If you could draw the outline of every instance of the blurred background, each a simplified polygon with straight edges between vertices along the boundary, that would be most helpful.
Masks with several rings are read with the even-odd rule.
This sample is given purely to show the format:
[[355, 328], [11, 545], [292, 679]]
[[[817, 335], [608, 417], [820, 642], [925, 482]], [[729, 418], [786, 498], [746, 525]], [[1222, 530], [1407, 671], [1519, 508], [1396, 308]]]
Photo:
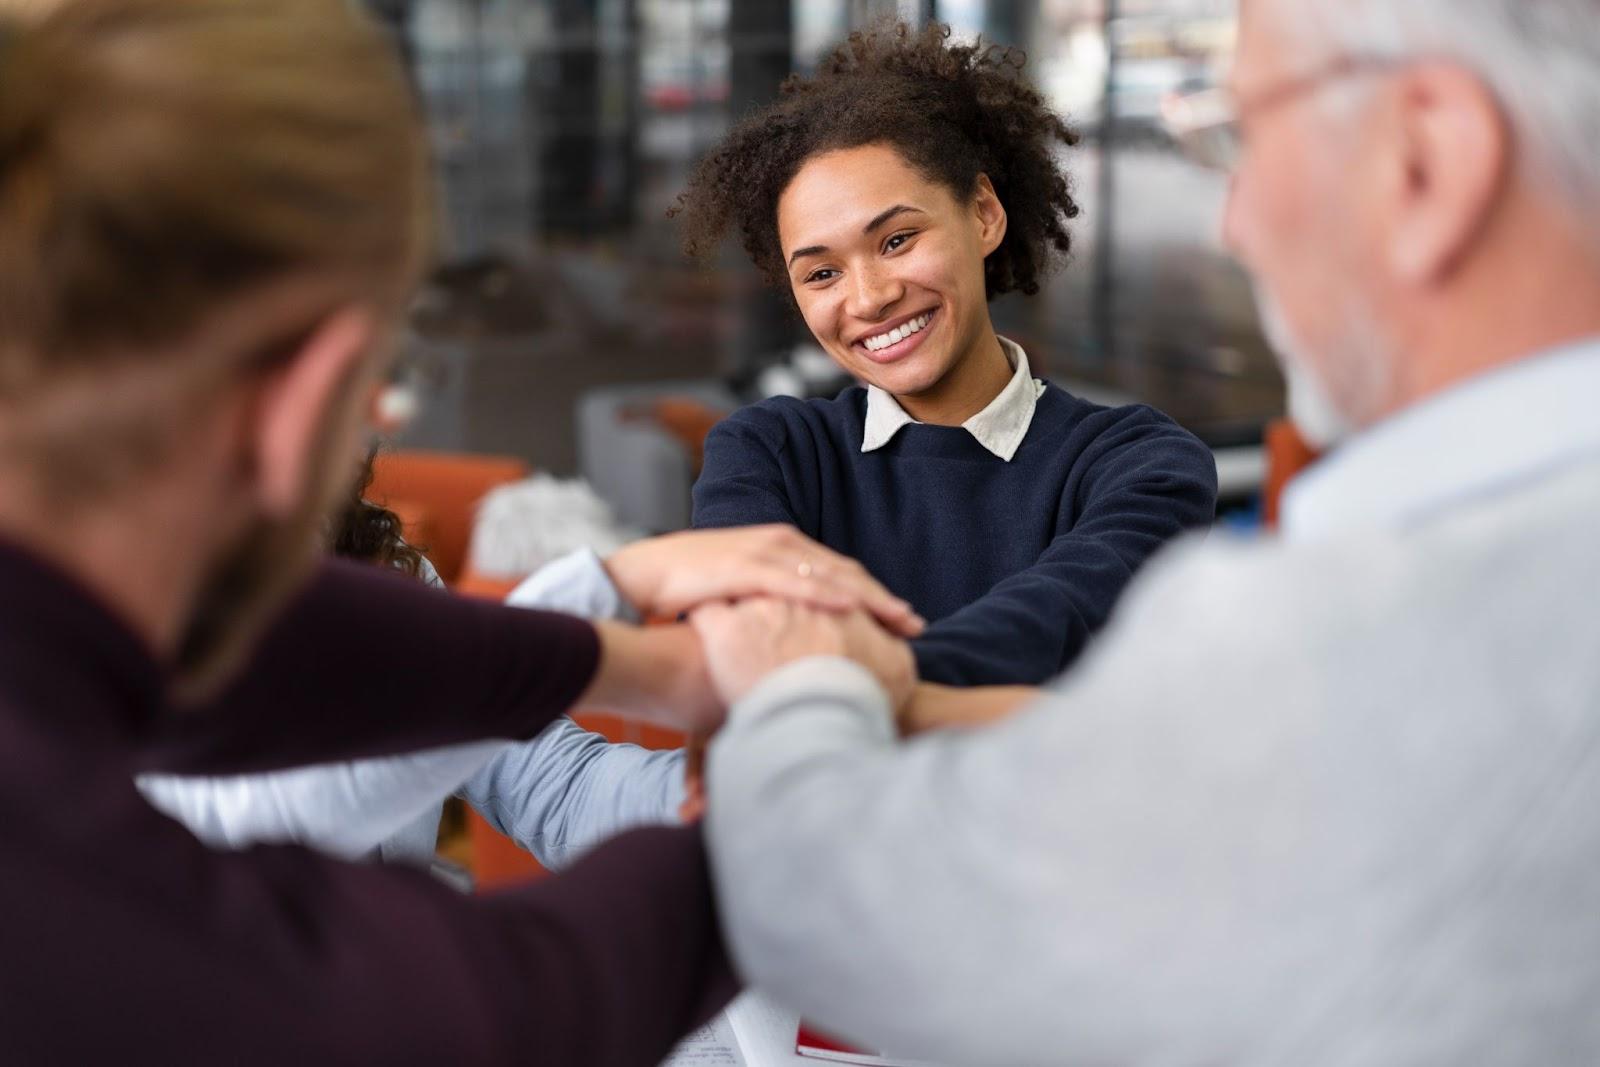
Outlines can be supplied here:
[[1083, 214], [1076, 224], [1074, 257], [1037, 297], [1007, 296], [993, 306], [997, 327], [1026, 348], [1039, 371], [1091, 400], [1156, 404], [1219, 450], [1226, 509], [1248, 515], [1260, 480], [1262, 426], [1282, 411], [1282, 384], [1258, 331], [1247, 282], [1222, 252], [1218, 231], [1226, 178], [1185, 161], [1162, 128], [1160, 108], [1169, 94], [1207, 86], [1225, 73], [1235, 34], [1234, 0], [368, 0], [397, 37], [431, 126], [445, 226], [442, 264], [417, 302], [408, 370], [423, 410], [395, 442], [402, 447], [515, 456], [554, 476], [584, 475], [626, 522], [651, 531], [682, 526], [706, 422], [735, 405], [775, 393], [831, 394], [844, 384], [809, 341], [786, 296], [767, 291], [736, 247], [708, 269], [684, 262], [667, 212], [695, 160], [743, 113], [772, 99], [788, 73], [807, 70], [849, 31], [887, 15], [948, 22], [958, 34], [1023, 48], [1030, 77], [1085, 138], [1068, 160]]

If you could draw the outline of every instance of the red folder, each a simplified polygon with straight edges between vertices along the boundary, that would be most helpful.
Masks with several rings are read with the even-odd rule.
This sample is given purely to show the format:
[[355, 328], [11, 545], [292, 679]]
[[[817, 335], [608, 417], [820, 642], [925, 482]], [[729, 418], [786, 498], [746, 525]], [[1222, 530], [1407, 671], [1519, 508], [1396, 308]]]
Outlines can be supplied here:
[[795, 1050], [798, 1055], [825, 1061], [871, 1067], [936, 1067], [927, 1061], [911, 1059], [858, 1049], [809, 1028], [803, 1020], [797, 1032]]

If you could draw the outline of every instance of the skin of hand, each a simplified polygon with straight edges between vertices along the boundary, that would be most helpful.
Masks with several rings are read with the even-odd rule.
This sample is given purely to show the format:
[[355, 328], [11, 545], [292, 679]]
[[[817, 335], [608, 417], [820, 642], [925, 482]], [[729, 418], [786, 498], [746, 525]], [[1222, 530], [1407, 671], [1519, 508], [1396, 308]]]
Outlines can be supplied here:
[[681, 532], [636, 542], [617, 551], [605, 561], [606, 571], [618, 589], [643, 615], [674, 618], [707, 602], [755, 597], [778, 597], [836, 612], [863, 609], [893, 633], [909, 638], [919, 635], [926, 625], [910, 605], [885, 589], [858, 562], [820, 545], [791, 526], [777, 524], [733, 529]]
[[695, 627], [685, 624], [638, 627], [602, 621], [595, 626], [600, 640], [600, 661], [593, 680], [573, 707], [586, 711], [605, 711], [659, 724], [693, 734], [713, 732], [724, 720], [726, 707], [715, 686]]
[[1025, 686], [999, 686], [960, 688], [919, 681], [900, 718], [901, 732], [906, 736], [942, 729], [983, 726], [1006, 718], [1039, 696], [1042, 690]]
[[734, 604], [714, 603], [701, 607], [690, 618], [700, 636], [711, 680], [724, 702], [730, 705], [748, 693], [762, 678], [790, 662], [817, 655], [849, 657], [868, 669], [885, 688], [895, 709], [903, 707], [916, 685], [916, 669], [909, 646], [862, 611], [830, 612], [776, 598], [754, 598]]

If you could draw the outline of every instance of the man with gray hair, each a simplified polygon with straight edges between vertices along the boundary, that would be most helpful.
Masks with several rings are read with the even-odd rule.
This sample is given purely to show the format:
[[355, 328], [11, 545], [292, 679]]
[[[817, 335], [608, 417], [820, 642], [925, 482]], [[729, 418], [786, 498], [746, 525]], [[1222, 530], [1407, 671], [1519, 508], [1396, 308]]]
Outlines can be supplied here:
[[1600, 1062], [1600, 618], [1600, 416], [1600, 2], [1586, 0], [1246, 0], [1225, 115], [1214, 99], [1210, 145], [1236, 147], [1225, 237], [1256, 278], [1299, 421], [1333, 451], [1290, 490], [1281, 539], [1192, 543], [1172, 549], [1137, 580], [1099, 644], [1037, 703], [992, 728], [896, 740], [896, 712], [911, 680], [906, 651], [861, 618], [834, 619], [764, 600], [697, 614], [719, 688], [737, 704], [708, 758], [709, 844], [733, 954], [746, 977], [837, 1034], [953, 1064], [1544, 1064]]

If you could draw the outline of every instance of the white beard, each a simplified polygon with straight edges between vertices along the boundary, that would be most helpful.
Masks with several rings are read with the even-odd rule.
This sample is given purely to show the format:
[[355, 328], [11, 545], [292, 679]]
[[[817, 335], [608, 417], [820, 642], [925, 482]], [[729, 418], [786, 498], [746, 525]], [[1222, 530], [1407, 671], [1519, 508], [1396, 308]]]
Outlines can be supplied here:
[[1319, 451], [1327, 451], [1349, 437], [1357, 429], [1352, 419], [1339, 409], [1330, 392], [1311, 367], [1278, 304], [1258, 282], [1255, 288], [1255, 298], [1264, 335], [1277, 358], [1286, 381], [1286, 399], [1288, 415], [1307, 444]]

